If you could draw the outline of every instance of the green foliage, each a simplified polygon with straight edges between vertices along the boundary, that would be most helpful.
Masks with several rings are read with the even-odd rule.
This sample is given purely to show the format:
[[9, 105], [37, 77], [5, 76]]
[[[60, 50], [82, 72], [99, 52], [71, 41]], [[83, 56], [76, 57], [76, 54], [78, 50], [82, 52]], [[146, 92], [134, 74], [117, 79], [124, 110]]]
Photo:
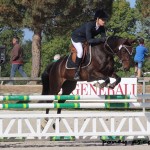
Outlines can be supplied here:
[[145, 59], [144, 67], [143, 68], [143, 72], [150, 72], [150, 57], [149, 57]]
[[138, 28], [140, 28], [140, 30], [138, 30], [138, 36], [142, 36], [144, 38], [149, 39], [150, 37], [150, 27], [149, 29], [150, 21], [150, 6], [149, 8], [150, 4], [150, 1], [146, 0], [137, 0], [136, 3], [136, 11], [138, 12], [139, 16], [138, 20], [139, 22], [138, 21], [139, 25]]
[[115, 35], [120, 36], [126, 38], [134, 38], [135, 29], [136, 25], [135, 27], [136, 18], [135, 11], [132, 7], [131, 9], [128, 1], [127, 3], [126, 0], [115, 0], [113, 4], [112, 13], [112, 15], [110, 21], [108, 23], [107, 27], [112, 29], [115, 33]]
[[150, 16], [150, 6], [149, 8], [150, 4], [150, 1], [146, 0], [136, 0], [136, 6], [143, 17], [145, 17], [145, 18]]
[[68, 55], [69, 51], [69, 46], [71, 42], [70, 37], [62, 36], [58, 36], [56, 37], [49, 42], [43, 43], [42, 50], [42, 63], [41, 72], [43, 72], [43, 71], [47, 65], [53, 61], [53, 58], [55, 54], [60, 54], [61, 56]]
[[[150, 20], [150, 1], [146, 0], [136, 0], [136, 10], [139, 14], [138, 23], [137, 29], [138, 28], [137, 36], [141, 37], [145, 39], [145, 45], [149, 50], [149, 54], [150, 52], [150, 41], [149, 43], [150, 35], [150, 26], [149, 28]], [[150, 57], [148, 57], [150, 56], [146, 57], [143, 67], [143, 72], [149, 72], [150, 70]]]

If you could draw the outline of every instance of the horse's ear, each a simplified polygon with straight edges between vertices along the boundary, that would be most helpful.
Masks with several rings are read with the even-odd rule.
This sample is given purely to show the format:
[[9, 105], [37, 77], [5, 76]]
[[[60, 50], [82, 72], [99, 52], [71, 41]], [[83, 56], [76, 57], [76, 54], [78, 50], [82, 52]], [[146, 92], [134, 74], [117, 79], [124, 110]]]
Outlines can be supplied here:
[[135, 39], [124, 39], [123, 42], [123, 44], [128, 45], [132, 45], [132, 44], [137, 42], [137, 40]]

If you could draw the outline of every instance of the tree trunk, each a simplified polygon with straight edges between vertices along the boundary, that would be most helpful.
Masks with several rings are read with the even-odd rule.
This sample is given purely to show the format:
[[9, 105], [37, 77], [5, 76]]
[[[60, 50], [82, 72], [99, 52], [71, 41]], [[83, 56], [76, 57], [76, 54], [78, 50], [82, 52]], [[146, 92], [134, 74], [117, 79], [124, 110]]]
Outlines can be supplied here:
[[[37, 33], [34, 33], [32, 40], [32, 67], [31, 76], [32, 78], [39, 77], [41, 64], [41, 32]], [[32, 84], [36, 84], [37, 83], [36, 81], [32, 81]]]

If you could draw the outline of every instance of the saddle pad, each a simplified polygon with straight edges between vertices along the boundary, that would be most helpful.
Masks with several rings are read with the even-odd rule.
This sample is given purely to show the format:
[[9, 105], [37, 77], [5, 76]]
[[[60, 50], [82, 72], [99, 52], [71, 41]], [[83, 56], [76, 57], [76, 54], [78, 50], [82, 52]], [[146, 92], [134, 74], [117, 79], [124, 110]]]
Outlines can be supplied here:
[[[89, 50], [85, 56], [83, 61], [82, 59], [81, 68], [87, 67], [91, 62], [91, 45], [89, 49]], [[66, 63], [66, 69], [75, 69], [75, 64], [72, 60], [72, 52], [68, 57]]]

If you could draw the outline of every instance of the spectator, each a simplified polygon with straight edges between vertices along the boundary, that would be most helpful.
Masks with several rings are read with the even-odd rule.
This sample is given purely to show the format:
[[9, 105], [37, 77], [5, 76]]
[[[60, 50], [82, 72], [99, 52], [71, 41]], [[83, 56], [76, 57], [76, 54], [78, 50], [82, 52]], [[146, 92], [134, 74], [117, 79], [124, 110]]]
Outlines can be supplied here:
[[[13, 48], [11, 52], [11, 60], [10, 58], [11, 65], [11, 69], [10, 78], [16, 77], [15, 76], [17, 69], [22, 76], [23, 77], [27, 77], [26, 73], [23, 71], [23, 51], [20, 45], [19, 44], [19, 39], [18, 37], [14, 37], [12, 41], [13, 47]], [[7, 84], [12, 84], [13, 86], [13, 82], [11, 81]]]
[[136, 53], [134, 57], [135, 67], [135, 76], [139, 78], [140, 77], [141, 77], [142, 68], [145, 56], [148, 51], [148, 50], [144, 45], [144, 39], [142, 38], [140, 39], [139, 40], [139, 46], [136, 47]]

